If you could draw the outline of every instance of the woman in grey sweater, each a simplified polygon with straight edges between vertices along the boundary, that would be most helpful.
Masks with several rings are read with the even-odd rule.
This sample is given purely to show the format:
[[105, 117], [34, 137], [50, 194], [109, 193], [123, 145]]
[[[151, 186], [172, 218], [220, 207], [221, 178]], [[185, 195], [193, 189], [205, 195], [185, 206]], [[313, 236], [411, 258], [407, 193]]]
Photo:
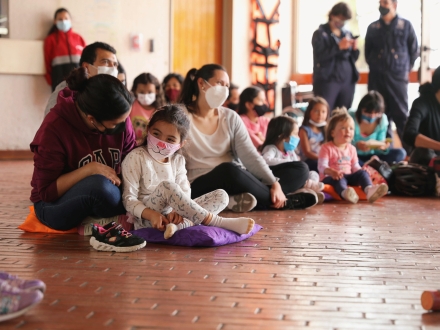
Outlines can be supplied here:
[[191, 183], [192, 199], [217, 189], [224, 189], [230, 196], [229, 209], [238, 212], [247, 212], [257, 205], [261, 208], [281, 208], [296, 209], [309, 207], [315, 205], [317, 201], [316, 194], [310, 190], [298, 191], [305, 183], [308, 178], [308, 168], [306, 164], [301, 162], [281, 168], [274, 174], [251, 142], [249, 135], [240, 117], [233, 111], [221, 106], [228, 96], [229, 78], [227, 73], [222, 66], [215, 64], [208, 64], [197, 70], [192, 68], [185, 78], [179, 102], [185, 104], [191, 123], [190, 133], [188, 138], [189, 142], [186, 148], [186, 160], [189, 179]]

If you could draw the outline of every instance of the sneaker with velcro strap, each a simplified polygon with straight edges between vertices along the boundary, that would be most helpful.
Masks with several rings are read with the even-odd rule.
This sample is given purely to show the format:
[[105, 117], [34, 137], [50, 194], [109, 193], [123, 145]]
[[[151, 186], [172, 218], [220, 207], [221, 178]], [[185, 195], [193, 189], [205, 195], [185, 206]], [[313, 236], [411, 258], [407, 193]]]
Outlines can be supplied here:
[[132, 252], [142, 248], [146, 246], [146, 241], [143, 239], [124, 230], [123, 227], [115, 222], [111, 222], [103, 226], [96, 224], [92, 224], [92, 236], [90, 240], [90, 243], [93, 248], [99, 251], [126, 252]]

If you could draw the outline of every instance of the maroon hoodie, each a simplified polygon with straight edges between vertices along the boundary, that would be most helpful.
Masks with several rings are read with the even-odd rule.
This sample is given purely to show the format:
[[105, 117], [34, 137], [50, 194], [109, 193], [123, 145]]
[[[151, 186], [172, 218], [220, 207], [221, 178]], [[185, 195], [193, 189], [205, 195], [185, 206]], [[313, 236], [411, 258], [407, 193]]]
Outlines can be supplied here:
[[96, 161], [111, 167], [119, 174], [122, 160], [136, 145], [134, 132], [130, 118], [126, 119], [126, 128], [123, 133], [115, 135], [104, 135], [87, 127], [75, 105], [75, 93], [66, 87], [59, 93], [56, 106], [48, 113], [30, 145], [30, 149], [34, 154], [34, 170], [31, 183], [32, 189], [30, 200], [34, 203], [39, 201], [52, 202], [59, 198], [56, 181], [62, 175], [73, 171], [91, 162]]

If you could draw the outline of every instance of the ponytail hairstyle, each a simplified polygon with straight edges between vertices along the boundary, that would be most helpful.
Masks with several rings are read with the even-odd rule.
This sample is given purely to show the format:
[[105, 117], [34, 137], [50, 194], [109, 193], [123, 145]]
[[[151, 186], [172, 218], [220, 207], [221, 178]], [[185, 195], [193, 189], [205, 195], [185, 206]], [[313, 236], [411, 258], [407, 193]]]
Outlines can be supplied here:
[[132, 104], [134, 100], [131, 94], [119, 79], [107, 74], [101, 74], [88, 78], [87, 70], [80, 66], [72, 71], [66, 80], [69, 89], [77, 92], [74, 98], [79, 109], [86, 114], [93, 116], [99, 122], [114, 120], [120, 117], [130, 111]]
[[420, 86], [419, 88], [419, 92], [421, 96], [434, 96], [440, 89], [440, 65], [434, 72], [432, 76], [432, 82], [430, 83], [426, 83]]
[[246, 102], [254, 103], [253, 102], [253, 101], [263, 89], [257, 86], [252, 86], [243, 90], [239, 97], [239, 102], [238, 111], [237, 111], [239, 115], [244, 115], [247, 113]]
[[154, 112], [148, 124], [148, 130], [157, 122], [162, 121], [174, 125], [177, 129], [180, 135], [180, 144], [187, 138], [190, 127], [190, 121], [188, 117], [180, 104], [168, 104]]
[[[310, 119], [310, 114], [316, 104], [321, 104], [327, 107], [327, 116], [326, 121], [328, 121], [330, 114], [330, 109], [328, 103], [323, 97], [317, 96], [309, 100], [307, 108], [304, 114], [304, 118], [302, 124], [302, 126], [306, 126], [310, 127], [310, 123], [309, 122], [311, 118]], [[320, 130], [325, 138], [326, 125], [322, 127], [319, 127]]]
[[335, 128], [338, 122], [350, 120], [354, 120], [352, 118], [345, 107], [341, 107], [343, 108], [337, 108], [332, 111], [332, 115], [329, 122], [327, 126], [326, 137], [326, 141], [328, 142], [333, 141], [333, 136], [332, 138], [331, 133]]
[[200, 92], [197, 82], [198, 78], [201, 78], [206, 81], [213, 77], [216, 70], [220, 70], [226, 72], [226, 70], [223, 66], [216, 64], [206, 64], [198, 70], [194, 68], [188, 71], [183, 83], [182, 90], [179, 97], [178, 102], [184, 104], [189, 112], [193, 113], [195, 109], [195, 104]]
[[261, 151], [268, 145], [276, 145], [281, 141], [291, 136], [292, 131], [298, 126], [297, 122], [292, 118], [288, 116], [279, 116], [274, 118], [269, 122], [268, 126], [265, 140], [261, 147]]
[[[355, 114], [356, 119], [359, 124], [362, 120], [362, 112], [368, 113], [370, 114], [379, 113], [383, 114], [385, 110], [385, 105], [384, 100], [382, 96], [379, 92], [372, 90], [365, 95], [361, 100], [358, 106], [358, 108]], [[382, 118], [378, 118], [376, 122], [379, 124]]]
[[134, 80], [133, 85], [131, 90], [133, 94], [137, 96], [136, 93], [137, 86], [140, 84], [152, 84], [155, 86], [156, 92], [156, 99], [151, 105], [152, 108], [153, 106], [156, 110], [157, 109], [161, 107], [165, 104], [164, 98], [164, 94], [160, 83], [158, 79], [153, 75], [150, 73], [141, 73], [141, 74], [137, 76]]
[[[70, 18], [71, 16], [68, 10], [64, 8], [60, 8], [56, 10], [54, 16], [54, 20], [55, 20], [58, 14], [63, 12], [67, 12], [69, 14]], [[48, 36], [53, 33], [59, 30], [58, 29], [56, 25], [57, 24], [53, 24], [49, 31], [47, 35]]]

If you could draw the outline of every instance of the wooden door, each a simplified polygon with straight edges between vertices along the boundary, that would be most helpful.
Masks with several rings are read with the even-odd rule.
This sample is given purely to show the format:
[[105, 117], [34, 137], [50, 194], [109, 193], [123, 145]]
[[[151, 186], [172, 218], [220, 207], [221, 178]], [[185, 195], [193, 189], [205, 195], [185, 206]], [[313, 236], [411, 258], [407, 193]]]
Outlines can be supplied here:
[[181, 73], [184, 77], [191, 68], [199, 68], [205, 64], [213, 63], [222, 64], [222, 10], [223, 0], [172, 0], [173, 30], [173, 41], [172, 43], [173, 51], [172, 67], [174, 72]]

